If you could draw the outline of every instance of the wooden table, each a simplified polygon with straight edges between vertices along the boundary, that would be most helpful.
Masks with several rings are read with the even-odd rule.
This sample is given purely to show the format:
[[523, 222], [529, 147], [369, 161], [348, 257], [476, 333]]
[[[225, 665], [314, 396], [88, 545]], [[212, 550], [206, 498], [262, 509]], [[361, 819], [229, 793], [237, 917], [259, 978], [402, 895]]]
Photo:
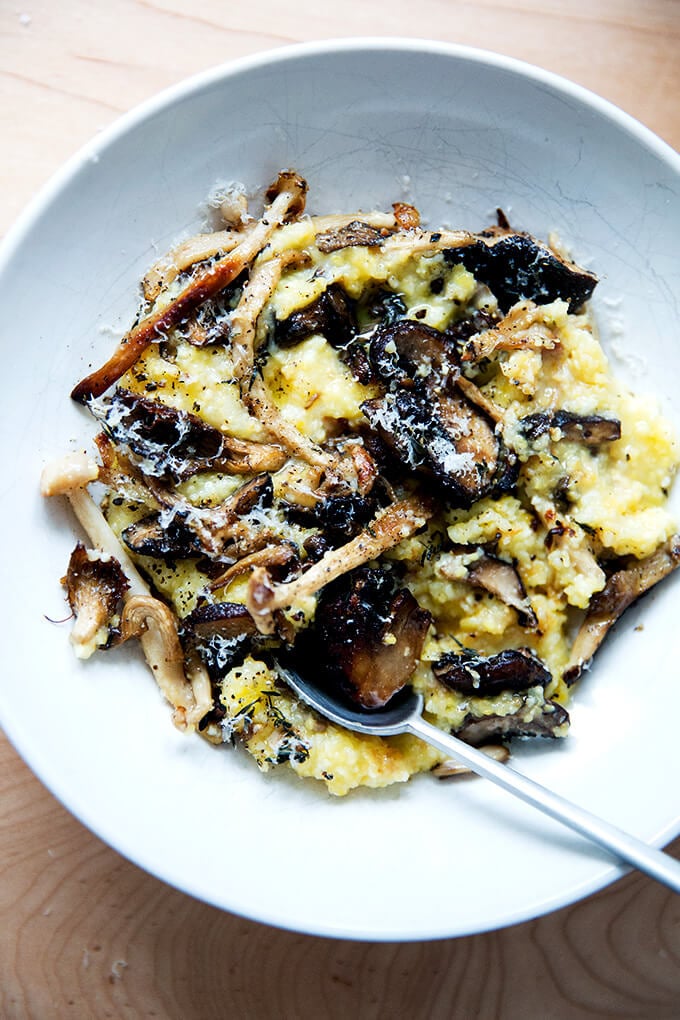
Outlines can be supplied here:
[[[127, 862], [83, 828], [45, 791], [6, 741], [0, 738], [0, 1020], [75, 1018], [314, 1018], [471, 1017], [570, 1020], [583, 1017], [680, 1018], [680, 900], [649, 880], [632, 875], [578, 905], [510, 929], [465, 939], [395, 945], [338, 942], [282, 932], [223, 913], [173, 890]], [[32, 195], [67, 156], [124, 110], [190, 73], [241, 55], [302, 40], [355, 35], [421, 35], [498, 50], [564, 74], [622, 106], [676, 147], [680, 147], [680, 3], [676, 0], [424, 0], [299, 0], [291, 5], [264, 0], [228, 4], [217, 0], [5, 0], [0, 6], [0, 233], [6, 229]], [[680, 839], [671, 850], [680, 858]]]

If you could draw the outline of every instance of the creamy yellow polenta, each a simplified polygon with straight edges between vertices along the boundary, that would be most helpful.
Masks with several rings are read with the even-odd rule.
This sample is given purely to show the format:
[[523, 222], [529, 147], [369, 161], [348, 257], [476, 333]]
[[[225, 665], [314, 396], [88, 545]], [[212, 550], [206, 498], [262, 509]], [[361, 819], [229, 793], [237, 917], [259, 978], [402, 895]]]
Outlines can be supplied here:
[[[424, 695], [427, 714], [441, 728], [456, 729], [466, 718], [519, 713], [529, 720], [551, 698], [565, 703], [569, 692], [561, 678], [569, 657], [574, 611], [583, 611], [605, 583], [602, 558], [649, 555], [674, 532], [675, 525], [667, 509], [667, 497], [679, 459], [675, 438], [652, 400], [632, 394], [614, 378], [588, 312], [570, 313], [563, 299], [541, 305], [533, 320], [553, 338], [549, 345], [497, 351], [470, 367], [469, 379], [502, 414], [502, 436], [522, 464], [516, 491], [482, 498], [466, 509], [441, 506], [424, 529], [385, 552], [384, 561], [401, 566], [403, 582], [434, 619], [412, 682]], [[398, 249], [386, 254], [379, 245], [347, 247], [324, 253], [317, 247], [314, 221], [306, 218], [277, 230], [258, 261], [295, 250], [306, 255], [304, 263], [285, 269], [259, 315], [256, 340], [259, 368], [268, 400], [301, 436], [322, 447], [367, 425], [361, 404], [376, 395], [376, 384], [363, 385], [321, 331], [285, 348], [273, 341], [272, 324], [309, 305], [335, 283], [358, 303], [379, 287], [401, 299], [403, 316], [442, 331], [476, 308], [495, 314], [497, 298], [461, 264], [453, 264], [439, 252]], [[327, 723], [302, 705], [256, 655], [248, 655], [219, 681], [222, 720], [207, 727], [211, 740], [240, 740], [263, 771], [286, 762], [299, 775], [323, 780], [332, 793], [341, 795], [358, 786], [382, 787], [433, 767], [442, 756], [415, 739], [360, 737]], [[234, 377], [234, 353], [229, 342], [199, 347], [176, 329], [164, 344], [151, 344], [120, 382], [124, 389], [192, 413], [235, 439], [263, 442], [267, 437], [262, 422], [252, 414]], [[507, 648], [530, 647], [553, 674], [548, 689], [481, 697], [458, 694], [435, 679], [429, 664], [462, 645], [488, 656]], [[137, 556], [137, 562], [182, 620], [202, 600], [246, 602], [247, 575], [237, 574], [222, 588], [214, 589], [197, 559], [168, 560]], [[530, 444], [518, 424], [524, 416], [563, 407], [578, 414], [613, 416], [621, 421], [621, 439], [593, 447], [546, 434]], [[484, 545], [515, 566], [539, 624], [533, 628], [522, 626], [515, 608], [468, 583], [467, 568]], [[262, 523], [300, 550], [313, 531], [285, 519], [275, 501], [307, 479], [310, 493], [318, 481], [309, 465], [292, 455], [272, 475], [274, 506], [261, 511]], [[224, 472], [201, 471], [179, 485], [181, 493], [194, 507], [215, 507], [234, 494], [245, 478]], [[108, 520], [118, 535], [149, 508], [110, 495], [105, 505]], [[314, 596], [285, 610], [290, 627], [301, 629], [314, 617]], [[560, 541], [548, 541], [549, 532], [559, 521]]]

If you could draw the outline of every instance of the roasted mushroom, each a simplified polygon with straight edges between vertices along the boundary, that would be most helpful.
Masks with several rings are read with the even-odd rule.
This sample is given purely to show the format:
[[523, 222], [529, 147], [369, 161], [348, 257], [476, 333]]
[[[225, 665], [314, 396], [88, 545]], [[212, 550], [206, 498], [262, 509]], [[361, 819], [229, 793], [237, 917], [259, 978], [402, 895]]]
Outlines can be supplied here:
[[496, 434], [494, 424], [482, 410], [471, 403], [456, 387], [460, 374], [455, 344], [442, 332], [412, 320], [402, 320], [378, 328], [370, 342], [371, 367], [388, 389], [383, 396], [365, 401], [360, 405], [371, 426], [397, 463], [408, 470], [432, 479], [451, 505], [468, 506], [487, 494], [511, 490], [516, 479], [516, 459]]
[[183, 619], [180, 633], [183, 643], [193, 645], [208, 669], [211, 679], [218, 680], [247, 654], [251, 643], [251, 638], [258, 633], [253, 620], [243, 604], [228, 602], [206, 603], [199, 606]]
[[445, 387], [460, 375], [456, 347], [447, 334], [414, 320], [403, 319], [378, 327], [372, 337], [369, 352], [370, 360], [376, 375], [386, 383], [409, 388], [418, 383], [423, 384], [430, 378], [435, 379], [438, 386]]
[[621, 422], [615, 418], [596, 414], [582, 415], [563, 410], [548, 412], [541, 412], [526, 416], [520, 420], [519, 427], [524, 436], [531, 441], [537, 440], [542, 436], [548, 434], [554, 439], [560, 439], [582, 443], [589, 446], [594, 446], [621, 439]]
[[455, 731], [457, 736], [468, 743], [477, 746], [502, 740], [509, 740], [516, 737], [543, 737], [556, 738], [565, 736], [569, 726], [569, 714], [563, 706], [552, 700], [543, 701], [539, 711], [534, 705], [523, 706], [520, 711], [506, 715], [489, 715], [478, 717], [470, 715], [465, 719], [461, 727]]
[[[538, 621], [521, 579], [514, 565], [490, 554], [480, 552], [479, 557], [466, 565], [466, 580], [475, 587], [483, 589], [517, 611], [518, 621], [522, 627], [536, 628]], [[444, 555], [437, 564], [437, 573], [443, 577], [455, 580], [459, 579], [461, 572]], [[463, 553], [470, 552], [470, 547], [460, 547], [458, 551]]]
[[395, 231], [391, 228], [382, 226], [375, 226], [360, 220], [354, 220], [335, 229], [317, 233], [316, 238], [316, 244], [319, 250], [324, 253], [330, 253], [348, 247], [362, 246], [367, 247], [379, 246]]
[[191, 412], [187, 412], [119, 388], [109, 401], [100, 403], [90, 402], [90, 409], [116, 444], [127, 448], [143, 465], [144, 473], [149, 476], [163, 477], [168, 476], [177, 481], [183, 480], [200, 471], [213, 470], [234, 473], [249, 473], [279, 469], [285, 459], [285, 452], [278, 447], [239, 440], [225, 435]]
[[169, 560], [200, 555], [202, 550], [196, 533], [186, 525], [184, 516], [180, 511], [163, 525], [160, 513], [152, 513], [129, 525], [122, 531], [121, 538], [130, 551], [142, 555]]
[[340, 284], [331, 284], [317, 299], [276, 324], [275, 339], [280, 347], [290, 347], [315, 334], [322, 334], [333, 348], [344, 348], [351, 340], [357, 331], [354, 304]]
[[315, 593], [341, 575], [377, 557], [423, 528], [434, 512], [434, 505], [428, 499], [412, 497], [398, 502], [379, 512], [370, 524], [348, 543], [326, 553], [295, 580], [278, 584], [274, 582], [265, 568], [255, 568], [250, 577], [246, 604], [261, 633], [272, 633], [274, 629], [273, 614], [275, 610], [292, 606], [299, 600]]
[[430, 478], [452, 506], [467, 507], [484, 496], [513, 490], [517, 475], [517, 463], [514, 454], [506, 448], [489, 421], [462, 396], [432, 393], [428, 396], [404, 390], [365, 402], [361, 406], [370, 424], [398, 463], [408, 470]]
[[576, 638], [571, 652], [570, 661], [563, 674], [563, 680], [569, 685], [573, 684], [590, 665], [592, 659], [608, 632], [629, 606], [680, 565], [680, 535], [675, 535], [650, 556], [639, 561], [631, 560], [609, 577], [603, 589], [592, 597], [586, 616]]
[[466, 648], [457, 653], [447, 653], [434, 663], [432, 669], [434, 676], [447, 687], [463, 694], [481, 696], [494, 696], [505, 690], [524, 691], [536, 686], [545, 687], [552, 679], [551, 674], [544, 665], [528, 648], [506, 650], [486, 658]]
[[374, 517], [378, 507], [376, 499], [355, 494], [333, 496], [319, 501], [312, 507], [289, 506], [287, 510], [288, 519], [303, 526], [319, 528], [331, 546], [341, 545], [357, 535], [369, 522]]
[[591, 273], [563, 258], [550, 248], [527, 234], [515, 233], [498, 227], [474, 236], [472, 242], [444, 250], [444, 257], [449, 265], [462, 264], [480, 282], [489, 287], [504, 312], [519, 300], [530, 299], [539, 305], [562, 299], [569, 302], [569, 311], [574, 312], [590, 298], [597, 283], [597, 278]]
[[343, 576], [324, 590], [319, 599], [312, 634], [305, 634], [304, 653], [311, 667], [320, 672], [325, 683], [337, 686], [351, 699], [366, 708], [380, 708], [409, 682], [419, 659], [431, 620], [430, 614], [420, 608], [412, 594], [405, 588], [397, 589], [391, 575], [385, 570], [360, 568]]

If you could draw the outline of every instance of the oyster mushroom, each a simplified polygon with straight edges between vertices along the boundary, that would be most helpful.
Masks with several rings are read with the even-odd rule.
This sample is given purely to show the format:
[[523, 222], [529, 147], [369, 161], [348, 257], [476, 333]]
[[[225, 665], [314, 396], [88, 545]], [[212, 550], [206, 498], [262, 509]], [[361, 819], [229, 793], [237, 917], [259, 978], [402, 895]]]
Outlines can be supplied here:
[[168, 306], [152, 311], [144, 317], [124, 336], [115, 352], [104, 365], [80, 381], [70, 394], [74, 400], [83, 403], [102, 394], [132, 366], [151, 343], [162, 338], [200, 305], [232, 283], [265, 245], [276, 228], [293, 217], [299, 216], [304, 209], [307, 184], [300, 176], [290, 171], [281, 173], [265, 195], [269, 204], [258, 223], [245, 233], [242, 240], [233, 250], [198, 271]]
[[593, 657], [611, 628], [629, 606], [677, 568], [680, 564], [680, 535], [674, 535], [650, 556], [638, 561], [632, 561], [609, 577], [603, 589], [592, 597], [587, 613], [572, 647], [569, 663], [563, 674], [563, 681], [570, 686], [580, 677], [584, 669], [588, 669]]
[[130, 551], [140, 555], [169, 560], [200, 555], [202, 551], [198, 536], [185, 522], [184, 516], [181, 512], [173, 515], [165, 524], [161, 523], [161, 513], [152, 513], [129, 525], [121, 532], [121, 538]]
[[121, 640], [120, 617], [124, 596], [130, 585], [119, 563], [115, 558], [87, 549], [79, 542], [71, 554], [66, 575], [62, 580], [75, 621], [70, 637], [78, 658], [89, 658], [97, 648], [108, 648]]
[[254, 567], [265, 567], [270, 574], [287, 572], [297, 560], [297, 554], [295, 549], [290, 543], [267, 546], [254, 551], [243, 557], [231, 565], [210, 582], [209, 589], [213, 592], [225, 587], [238, 576], [249, 573]]
[[495, 351], [531, 350], [554, 349], [558, 342], [557, 334], [542, 319], [543, 313], [541, 308], [531, 301], [526, 301], [515, 304], [501, 320], [484, 327], [461, 344], [460, 355], [462, 362], [478, 362], [485, 358], [489, 358]]
[[376, 225], [356, 219], [332, 229], [317, 233], [315, 240], [316, 245], [321, 253], [330, 253], [348, 247], [371, 247], [380, 246], [395, 230], [387, 226]]
[[124, 547], [112, 530], [101, 511], [88, 492], [87, 485], [96, 480], [99, 475], [98, 464], [84, 454], [71, 454], [45, 466], [41, 478], [41, 492], [43, 496], [50, 497], [61, 495], [68, 499], [76, 517], [93, 545], [102, 552], [115, 558], [123, 569], [129, 583], [131, 594], [149, 594], [149, 587], [138, 571]]
[[202, 604], [182, 620], [182, 638], [185, 644], [190, 643], [195, 647], [213, 679], [219, 679], [246, 654], [250, 646], [252, 637], [258, 633], [253, 620], [243, 604], [228, 602]]
[[267, 543], [270, 537], [268, 529], [256, 521], [248, 521], [248, 515], [257, 508], [271, 506], [273, 491], [272, 481], [268, 474], [261, 474], [248, 481], [227, 499], [214, 507], [196, 507], [180, 496], [154, 490], [161, 500], [167, 495], [168, 502], [160, 513], [152, 515], [129, 527], [123, 535], [127, 545], [135, 551], [148, 555], [173, 556], [195, 556], [202, 553], [212, 559], [220, 560], [227, 557], [226, 546], [228, 542], [256, 544], [258, 548]]
[[323, 590], [319, 600], [311, 633], [305, 632], [304, 654], [310, 667], [320, 671], [326, 683], [340, 687], [351, 699], [366, 708], [380, 708], [408, 683], [420, 658], [426, 635], [432, 619], [429, 613], [421, 609], [412, 594], [405, 588], [397, 590], [393, 579], [386, 570], [361, 568], [345, 575]]

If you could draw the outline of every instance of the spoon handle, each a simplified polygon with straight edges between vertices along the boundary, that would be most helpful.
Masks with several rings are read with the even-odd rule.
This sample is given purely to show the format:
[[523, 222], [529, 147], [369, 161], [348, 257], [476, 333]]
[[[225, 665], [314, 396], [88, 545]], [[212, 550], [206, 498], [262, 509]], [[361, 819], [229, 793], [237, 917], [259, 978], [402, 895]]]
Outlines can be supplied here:
[[496, 761], [458, 738], [443, 732], [419, 716], [412, 716], [408, 721], [408, 729], [414, 735], [453, 756], [476, 773], [493, 782], [598, 844], [622, 860], [632, 865], [676, 891], [680, 893], [680, 862], [562, 797], [509, 767]]

